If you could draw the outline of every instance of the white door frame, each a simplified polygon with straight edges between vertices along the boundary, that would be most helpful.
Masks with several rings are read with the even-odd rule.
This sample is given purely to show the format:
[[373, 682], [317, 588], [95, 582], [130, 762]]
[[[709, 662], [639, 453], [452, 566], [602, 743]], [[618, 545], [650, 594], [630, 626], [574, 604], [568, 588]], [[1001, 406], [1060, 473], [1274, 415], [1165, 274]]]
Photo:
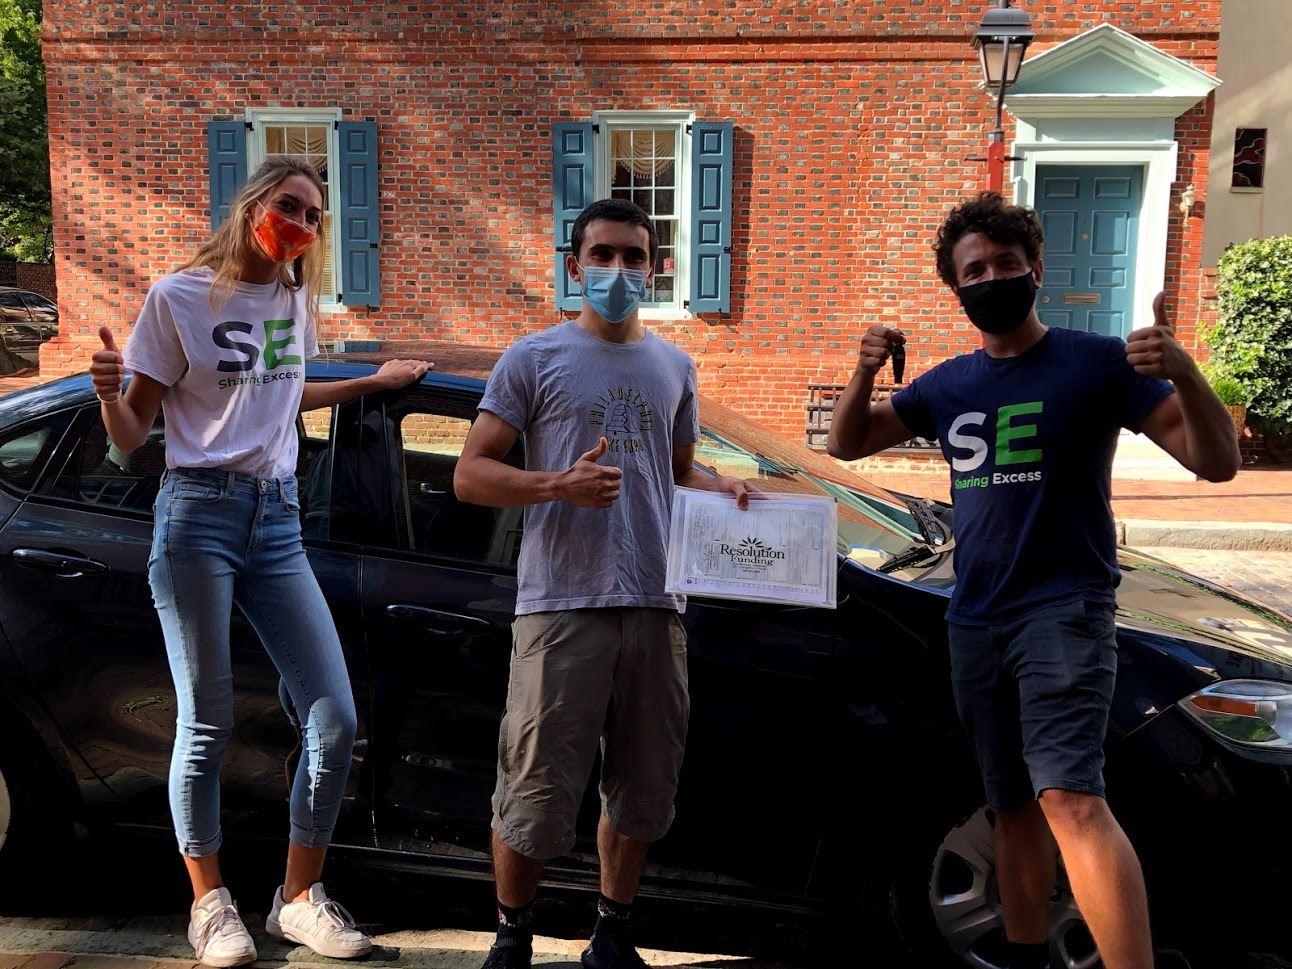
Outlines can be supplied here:
[[1178, 146], [1175, 141], [1088, 143], [1060, 143], [1022, 140], [1025, 129], [1035, 138], [1035, 129], [1021, 121], [1018, 126], [1020, 138], [1014, 145], [1014, 154], [1022, 154], [1023, 161], [1016, 163], [1015, 203], [1035, 206], [1038, 165], [1136, 166], [1144, 169], [1143, 191], [1135, 247], [1135, 279], [1130, 330], [1152, 323], [1152, 299], [1166, 286], [1166, 236], [1170, 213], [1171, 190], [1177, 171]]

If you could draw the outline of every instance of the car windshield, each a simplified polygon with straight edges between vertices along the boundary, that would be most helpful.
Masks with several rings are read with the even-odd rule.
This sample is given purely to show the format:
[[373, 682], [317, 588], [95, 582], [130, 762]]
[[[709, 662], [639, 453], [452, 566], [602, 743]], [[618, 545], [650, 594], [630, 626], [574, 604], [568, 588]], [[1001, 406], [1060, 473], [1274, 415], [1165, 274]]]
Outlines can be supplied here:
[[726, 408], [704, 399], [701, 404], [701, 437], [696, 450], [697, 463], [718, 473], [753, 480], [763, 491], [830, 495], [838, 501], [838, 545], [843, 555], [870, 549], [891, 556], [924, 541], [919, 524], [903, 500], [850, 473], [828, 457], [789, 442]]

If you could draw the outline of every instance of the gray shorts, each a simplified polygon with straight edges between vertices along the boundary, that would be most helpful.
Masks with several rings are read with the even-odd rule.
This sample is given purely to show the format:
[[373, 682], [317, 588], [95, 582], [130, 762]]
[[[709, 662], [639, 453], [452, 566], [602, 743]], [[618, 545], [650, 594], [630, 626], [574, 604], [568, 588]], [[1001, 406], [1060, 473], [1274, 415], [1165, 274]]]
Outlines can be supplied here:
[[647, 843], [661, 838], [670, 826], [689, 719], [686, 635], [678, 615], [670, 610], [643, 608], [603, 608], [529, 614], [517, 617], [513, 625], [513, 650], [507, 703], [500, 732], [498, 778], [493, 800], [493, 826], [507, 846], [532, 859], [547, 860], [568, 852], [575, 842], [575, 818], [600, 746], [603, 760], [600, 788], [603, 812], [618, 833]]
[[949, 625], [951, 671], [957, 708], [975, 749], [989, 805], [998, 811], [1020, 808], [1050, 788], [1104, 796], [1103, 748], [1116, 673], [1115, 606], [1104, 603], [1080, 601], [1044, 609], [1017, 620], [988, 626]]

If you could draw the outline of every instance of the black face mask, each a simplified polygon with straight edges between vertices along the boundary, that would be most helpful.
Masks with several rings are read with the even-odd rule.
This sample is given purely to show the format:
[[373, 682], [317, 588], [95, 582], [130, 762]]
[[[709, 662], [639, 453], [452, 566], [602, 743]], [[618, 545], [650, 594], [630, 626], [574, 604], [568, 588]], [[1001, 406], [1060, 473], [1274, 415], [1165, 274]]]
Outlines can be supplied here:
[[1016, 329], [1025, 322], [1034, 305], [1038, 286], [1032, 272], [1028, 271], [1022, 275], [1003, 279], [995, 279], [958, 288], [957, 293], [966, 314], [974, 325], [985, 333], [996, 335], [1008, 333]]

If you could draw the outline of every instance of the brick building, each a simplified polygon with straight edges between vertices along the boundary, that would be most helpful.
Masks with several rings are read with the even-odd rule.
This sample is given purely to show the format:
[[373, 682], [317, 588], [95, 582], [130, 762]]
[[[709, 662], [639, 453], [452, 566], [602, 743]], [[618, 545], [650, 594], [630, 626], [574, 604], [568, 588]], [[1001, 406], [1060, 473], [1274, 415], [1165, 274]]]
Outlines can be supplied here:
[[1292, 234], [1292, 100], [1285, 96], [1271, 96], [1292, 86], [1292, 59], [1285, 38], [1292, 35], [1292, 5], [1279, 0], [1248, 0], [1241, 4], [1229, 4], [1224, 11], [1217, 61], [1226, 81], [1215, 97], [1209, 178], [1211, 191], [1205, 195], [1195, 186], [1196, 210], [1206, 213], [1203, 267], [1214, 268], [1228, 245], [1252, 239]]
[[[704, 393], [801, 439], [809, 384], [839, 381], [852, 370], [856, 334], [874, 321], [900, 326], [910, 333], [909, 374], [978, 344], [934, 271], [928, 245], [944, 211], [981, 184], [980, 155], [992, 112], [969, 41], [988, 0], [743, 0], [703, 5], [664, 0], [645, 8], [512, 0], [279, 4], [46, 0], [44, 9], [61, 336], [44, 348], [42, 377], [83, 368], [105, 322], [125, 334], [149, 284], [196, 247], [239, 179], [268, 152], [298, 152], [326, 169], [334, 280], [322, 336], [333, 339], [455, 339], [499, 347], [554, 320], [570, 300], [556, 247], [573, 211], [593, 198], [622, 193], [654, 211], [667, 244], [659, 265], [650, 325], [697, 356]], [[1057, 274], [1042, 296], [1053, 322], [1125, 334], [1164, 285], [1185, 342], [1196, 349], [1202, 228], [1177, 210], [1181, 190], [1206, 183], [1221, 0], [1049, 2], [1024, 3], [1038, 35], [1009, 104], [1014, 196], [1044, 206], [1051, 235], [1074, 251], [1049, 255]]]

